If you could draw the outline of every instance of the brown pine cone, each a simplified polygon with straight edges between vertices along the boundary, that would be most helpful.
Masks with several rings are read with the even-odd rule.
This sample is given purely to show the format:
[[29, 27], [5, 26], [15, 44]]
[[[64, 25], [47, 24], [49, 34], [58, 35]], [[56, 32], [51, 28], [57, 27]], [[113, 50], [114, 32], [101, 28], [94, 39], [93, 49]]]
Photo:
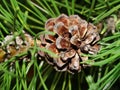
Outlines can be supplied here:
[[99, 39], [100, 41], [100, 37], [99, 34], [97, 30], [97, 27], [90, 23], [82, 19], [77, 15], [72, 15], [68, 17], [67, 15], [63, 14], [56, 18], [52, 18], [48, 20], [45, 24], [45, 30], [47, 30], [55, 33], [55, 35], [47, 35], [49, 34], [42, 35], [40, 36], [41, 42], [40, 48], [45, 48], [53, 52], [58, 56], [57, 58], [50, 55], [44, 52], [40, 51], [39, 54], [44, 57], [45, 57], [48, 63], [53, 65], [56, 70], [59, 71], [68, 71], [72, 73], [78, 72], [81, 71], [81, 67], [84, 67], [84, 65], [80, 65], [80, 62], [88, 59], [88, 57], [84, 57], [80, 55], [83, 53], [95, 54], [97, 53], [99, 49], [99, 45], [96, 44]]

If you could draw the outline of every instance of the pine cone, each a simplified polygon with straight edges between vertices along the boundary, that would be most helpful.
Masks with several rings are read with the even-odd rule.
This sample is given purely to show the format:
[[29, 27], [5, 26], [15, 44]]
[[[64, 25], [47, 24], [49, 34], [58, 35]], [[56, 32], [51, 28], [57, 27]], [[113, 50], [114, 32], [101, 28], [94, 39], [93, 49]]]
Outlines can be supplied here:
[[97, 53], [99, 49], [99, 45], [96, 44], [99, 39], [100, 41], [100, 37], [97, 30], [97, 27], [90, 23], [89, 23], [82, 19], [77, 15], [72, 15], [68, 17], [67, 15], [63, 14], [56, 18], [52, 18], [48, 20], [45, 24], [45, 30], [47, 30], [55, 33], [55, 35], [47, 35], [49, 34], [42, 35], [40, 36], [41, 42], [40, 48], [45, 48], [53, 52], [58, 56], [57, 58], [50, 55], [46, 53], [41, 51], [39, 52], [40, 56], [46, 57], [45, 58], [49, 64], [52, 64], [57, 71], [68, 71], [72, 73], [78, 72], [81, 71], [81, 67], [85, 67], [84, 65], [80, 65], [80, 62], [88, 59], [88, 57], [82, 57], [81, 54], [84, 53], [95, 54]]
[[[34, 47], [34, 41], [33, 37], [28, 34], [29, 33], [23, 32], [24, 36], [24, 40], [23, 41], [23, 37], [20, 36], [16, 36], [15, 38], [15, 36], [11, 34], [12, 35], [7, 35], [4, 40], [1, 44], [0, 51], [0, 62], [2, 62], [11, 58], [12, 57], [22, 53], [26, 51], [28, 51], [28, 49], [32, 47], [33, 45]], [[37, 43], [39, 43], [40, 44], [38, 40]]]

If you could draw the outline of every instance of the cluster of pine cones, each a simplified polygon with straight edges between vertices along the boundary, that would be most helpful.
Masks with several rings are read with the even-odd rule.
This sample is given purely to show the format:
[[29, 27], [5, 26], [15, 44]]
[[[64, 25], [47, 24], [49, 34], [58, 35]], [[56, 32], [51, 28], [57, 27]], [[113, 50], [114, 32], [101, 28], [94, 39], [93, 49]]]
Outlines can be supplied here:
[[62, 14], [56, 18], [52, 18], [48, 20], [45, 24], [45, 30], [47, 30], [55, 33], [55, 35], [53, 35], [45, 34], [40, 36], [41, 43], [40, 46], [41, 48], [45, 48], [55, 53], [58, 57], [53, 57], [53, 56], [41, 51], [39, 51], [40, 56], [44, 57], [49, 64], [53, 65], [56, 70], [59, 71], [67, 71], [71, 73], [80, 72], [82, 67], [83, 69], [85, 66], [79, 63], [82, 61], [87, 60], [88, 60], [88, 57], [86, 56], [82, 56], [82, 54], [87, 53], [91, 54], [95, 54], [99, 51], [100, 47], [98, 44], [96, 44], [100, 39], [100, 37], [96, 26], [95, 26], [91, 23], [89, 23], [86, 21], [82, 19], [77, 15], [72, 15], [68, 16], [64, 14]]
[[[77, 15], [72, 15], [68, 16], [64, 14], [62, 14], [56, 18], [52, 18], [48, 20], [45, 24], [45, 30], [55, 33], [54, 35], [46, 34], [40, 35], [40, 42], [38, 39], [37, 43], [38, 47], [47, 49], [57, 55], [57, 57], [55, 57], [45, 52], [41, 51], [38, 52], [41, 58], [42, 57], [50, 64], [54, 66], [54, 68], [58, 71], [67, 71], [71, 73], [80, 72], [82, 67], [83, 68], [87, 66], [83, 64], [80, 64], [80, 62], [87, 60], [89, 59], [87, 58], [89, 57], [81, 55], [84, 54], [88, 53], [91, 54], [95, 54], [99, 51], [100, 47], [97, 43], [100, 39], [100, 38], [97, 27], [90, 23], [82, 19]], [[14, 37], [13, 35], [8, 35], [2, 43], [2, 47], [6, 46], [4, 47], [6, 48], [0, 48], [0, 62], [4, 61], [6, 59], [12, 58], [11, 57], [28, 50], [30, 47], [34, 46], [34, 41], [32, 36], [25, 32], [23, 32], [25, 39], [24, 41], [21, 36]], [[8, 43], [9, 41], [9, 45]]]

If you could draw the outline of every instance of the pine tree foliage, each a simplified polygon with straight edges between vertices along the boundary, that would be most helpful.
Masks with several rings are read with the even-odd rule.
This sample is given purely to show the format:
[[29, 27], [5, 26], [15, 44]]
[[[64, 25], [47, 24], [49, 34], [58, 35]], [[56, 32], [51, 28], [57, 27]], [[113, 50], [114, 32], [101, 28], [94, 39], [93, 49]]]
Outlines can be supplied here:
[[[14, 37], [10, 40], [4, 46], [0, 45], [0, 90], [84, 90], [82, 89], [89, 90], [116, 90], [120, 89], [120, 46], [120, 11], [119, 13], [120, 7], [120, 0], [0, 0], [0, 42], [2, 43], [8, 35], [12, 35]], [[45, 34], [49, 34], [53, 35], [54, 33], [49, 32], [45, 30], [44, 26], [46, 21], [50, 18], [55, 18], [62, 14], [65, 14], [69, 16], [72, 15], [77, 15], [84, 19], [88, 22], [90, 22], [97, 26], [101, 30], [97, 31], [100, 33], [101, 39], [98, 43], [102, 46], [98, 54], [93, 55], [87, 54], [82, 54], [90, 59], [79, 63], [81, 64], [87, 64], [90, 66], [73, 75], [66, 72], [58, 72], [54, 70], [52, 66], [47, 63], [43, 58], [39, 58], [38, 51], [43, 51], [55, 57], [57, 56], [52, 52], [44, 48], [40, 48], [37, 42], [39, 41], [40, 35]], [[19, 53], [16, 55], [2, 61], [4, 53], [8, 52], [6, 48], [7, 45], [12, 42], [18, 37], [21, 37], [24, 42], [25, 38], [24, 31], [31, 36], [34, 45], [29, 48], [21, 53]]]

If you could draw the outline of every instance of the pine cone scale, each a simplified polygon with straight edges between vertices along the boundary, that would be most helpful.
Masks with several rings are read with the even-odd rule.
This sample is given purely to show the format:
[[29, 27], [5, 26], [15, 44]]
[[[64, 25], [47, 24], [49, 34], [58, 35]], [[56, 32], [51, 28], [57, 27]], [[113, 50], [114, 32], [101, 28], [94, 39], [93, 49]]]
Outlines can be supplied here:
[[65, 39], [61, 37], [58, 37], [56, 41], [56, 45], [58, 49], [68, 49], [70, 46], [70, 42]]

